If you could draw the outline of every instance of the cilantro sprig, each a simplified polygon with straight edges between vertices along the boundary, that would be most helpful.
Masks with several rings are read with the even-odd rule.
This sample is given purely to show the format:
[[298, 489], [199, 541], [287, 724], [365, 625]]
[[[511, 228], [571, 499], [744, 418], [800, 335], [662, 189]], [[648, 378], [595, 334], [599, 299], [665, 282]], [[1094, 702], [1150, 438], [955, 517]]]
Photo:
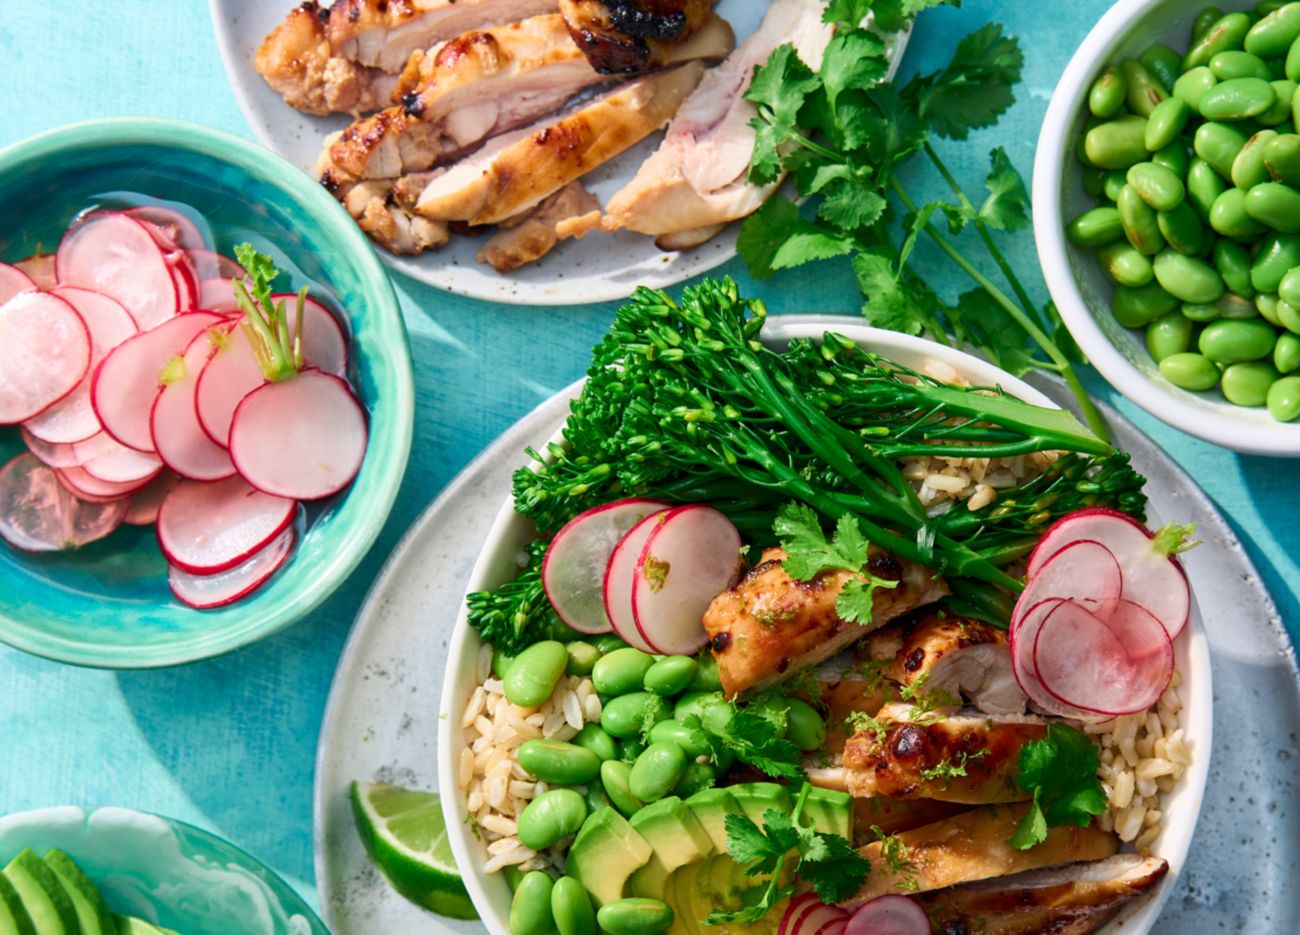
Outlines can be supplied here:
[[731, 701], [718, 701], [715, 705], [726, 708], [723, 712], [706, 718], [692, 714], [683, 718], [682, 723], [689, 730], [701, 732], [709, 745], [713, 762], [720, 762], [730, 755], [774, 778], [797, 781], [803, 779], [802, 753], [795, 744], [782, 738], [767, 717], [740, 707]]
[[852, 623], [865, 623], [871, 619], [875, 592], [877, 588], [894, 589], [899, 583], [881, 578], [868, 571], [869, 543], [862, 533], [856, 518], [849, 514], [842, 515], [837, 522], [833, 538], [826, 537], [817, 514], [808, 505], [792, 502], [785, 504], [778, 512], [772, 529], [786, 554], [782, 567], [796, 581], [810, 581], [826, 571], [847, 570], [859, 576], [846, 582], [836, 599], [836, 613], [842, 620]]
[[1063, 825], [1086, 826], [1107, 807], [1106, 795], [1098, 777], [1099, 760], [1096, 747], [1086, 734], [1069, 727], [1054, 723], [1049, 725], [1045, 739], [1025, 744], [1020, 751], [1017, 782], [1022, 790], [1032, 793], [1032, 805], [1007, 843], [1018, 849], [1028, 849], [1044, 841], [1049, 827]]

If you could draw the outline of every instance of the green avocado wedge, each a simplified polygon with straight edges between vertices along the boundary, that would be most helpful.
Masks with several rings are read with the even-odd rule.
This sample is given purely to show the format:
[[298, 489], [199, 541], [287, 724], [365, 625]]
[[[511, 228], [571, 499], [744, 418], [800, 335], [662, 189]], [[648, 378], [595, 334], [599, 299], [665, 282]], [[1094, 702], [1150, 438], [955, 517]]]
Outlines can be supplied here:
[[35, 929], [18, 893], [6, 877], [0, 873], [0, 935], [35, 935]]
[[32, 922], [36, 935], [82, 935], [80, 924], [71, 898], [56, 875], [35, 852], [28, 849], [18, 854], [4, 870], [4, 874], [17, 892]]
[[55, 849], [49, 851], [44, 858], [46, 864], [59, 879], [71, 899], [77, 914], [83, 935], [113, 935], [116, 931], [112, 916], [98, 888], [67, 853]]

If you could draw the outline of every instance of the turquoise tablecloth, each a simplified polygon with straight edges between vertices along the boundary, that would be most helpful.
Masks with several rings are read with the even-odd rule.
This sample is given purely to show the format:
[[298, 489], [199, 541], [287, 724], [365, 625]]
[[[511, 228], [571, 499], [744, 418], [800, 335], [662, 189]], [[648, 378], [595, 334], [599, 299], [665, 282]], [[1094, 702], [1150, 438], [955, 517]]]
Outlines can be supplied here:
[[[72, 669], [0, 649], [0, 813], [56, 804], [121, 804], [168, 814], [210, 828], [254, 852], [308, 894], [313, 892], [310, 790], [318, 725], [335, 662], [367, 587], [400, 534], [456, 472], [505, 427], [582, 373], [588, 350], [611, 318], [612, 305], [532, 310], [453, 297], [398, 279], [414, 355], [418, 405], [415, 441], [406, 481], [385, 533], [366, 562], [315, 617], [288, 632], [226, 658], [168, 671], [120, 674]], [[68, 122], [112, 115], [147, 115], [195, 120], [250, 136], [226, 83], [203, 0], [66, 0], [62, 3], [4, 0], [0, 24], [0, 145]], [[997, 17], [1023, 39], [1029, 57], [1017, 105], [998, 127], [951, 151], [960, 176], [978, 186], [992, 145], [1004, 145], [1027, 177], [1041, 118], [1057, 78], [1080, 39], [1107, 7], [1107, 1], [968, 0], [964, 9], [925, 14], [904, 62], [904, 73], [935, 68], [962, 32]], [[1233, 522], [1268, 582], [1285, 618], [1300, 635], [1300, 502], [1294, 462], [1239, 456], [1181, 435], [1120, 400], [1119, 407], [1155, 437], [1204, 487]], [[725, 268], [775, 311], [853, 310], [856, 292], [847, 268], [790, 273], [756, 286], [735, 262]], [[1016, 256], [1018, 268], [1045, 299], [1027, 234]], [[945, 268], [931, 279], [955, 292], [967, 287]], [[926, 270], [939, 268], [925, 253]]]

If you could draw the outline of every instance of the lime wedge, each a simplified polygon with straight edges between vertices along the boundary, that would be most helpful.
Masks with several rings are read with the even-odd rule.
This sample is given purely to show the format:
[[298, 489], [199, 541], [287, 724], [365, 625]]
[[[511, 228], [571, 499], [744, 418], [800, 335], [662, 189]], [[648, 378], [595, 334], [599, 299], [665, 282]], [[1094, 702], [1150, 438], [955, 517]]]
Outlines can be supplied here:
[[354, 815], [360, 836], [372, 860], [399, 893], [415, 903], [442, 915], [459, 919], [478, 919], [453, 859], [439, 798], [436, 794], [388, 785], [353, 782], [351, 798]]

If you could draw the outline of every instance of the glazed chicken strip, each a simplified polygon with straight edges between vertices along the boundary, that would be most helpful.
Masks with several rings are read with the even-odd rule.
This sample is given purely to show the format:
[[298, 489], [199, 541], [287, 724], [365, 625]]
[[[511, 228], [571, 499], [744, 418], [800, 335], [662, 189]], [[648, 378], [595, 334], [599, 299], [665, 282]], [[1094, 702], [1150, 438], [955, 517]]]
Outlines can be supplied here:
[[557, 118], [497, 138], [432, 180], [423, 190], [414, 209], [432, 220], [465, 222], [471, 225], [491, 224], [520, 213], [620, 153], [666, 123], [703, 74], [703, 65], [693, 62], [622, 86]]
[[835, 611], [836, 599], [847, 581], [859, 576], [850, 571], [831, 571], [805, 583], [792, 579], [781, 566], [786, 553], [776, 548], [764, 551], [760, 563], [734, 587], [715, 597], [702, 619], [728, 698], [752, 689], [760, 689], [828, 659], [845, 646], [900, 615], [935, 600], [947, 593], [946, 585], [929, 570], [872, 547], [868, 567], [875, 576], [899, 582], [897, 587], [875, 591], [872, 621], [865, 625], [843, 621]]
[[662, 247], [677, 249], [697, 245], [717, 233], [728, 222], [748, 216], [760, 207], [780, 182], [759, 188], [747, 180], [756, 132], [749, 122], [758, 115], [754, 105], [744, 99], [756, 66], [765, 63], [777, 46], [790, 41], [813, 70], [818, 69], [832, 29], [821, 21], [824, 5], [820, 0], [774, 0], [758, 30], [745, 40], [721, 66], [709, 72], [675, 117], [660, 148], [642, 166], [632, 181], [609, 200], [604, 225], [611, 230], [623, 228], [657, 237]]
[[844, 906], [851, 907], [892, 892], [918, 893], [1078, 861], [1095, 861], [1115, 855], [1120, 845], [1117, 836], [1094, 827], [1057, 826], [1049, 829], [1045, 841], [1027, 850], [1014, 849], [1007, 842], [1029, 805], [988, 805], [927, 825], [900, 833], [891, 842], [897, 842], [897, 853], [883, 854], [883, 842], [877, 841], [859, 850], [872, 864], [865, 886]]
[[1040, 718], [1026, 715], [988, 716], [972, 709], [945, 716], [921, 712], [910, 703], [898, 702], [882, 707], [871, 724], [862, 726], [848, 741], [843, 756], [846, 790], [856, 797], [928, 798], [966, 804], [988, 804], [1024, 801], [1030, 797], [1015, 784], [1021, 747], [1046, 735], [1047, 723]]
[[664, 65], [672, 47], [690, 38], [711, 15], [714, 0], [560, 0], [560, 8], [575, 42], [599, 73], [621, 75], [636, 74]]
[[969, 810], [969, 806], [927, 799], [894, 799], [882, 798], [854, 798], [853, 805], [855, 845], [864, 846], [877, 840], [877, 832], [889, 835], [911, 830], [949, 818]]
[[562, 238], [579, 237], [599, 225], [600, 203], [576, 180], [549, 197], [523, 218], [515, 220], [488, 240], [476, 254], [476, 260], [492, 265], [499, 273], [507, 273], [541, 258], [557, 245]]
[[917, 899], [930, 917], [935, 931], [957, 935], [1089, 935], [1108, 923], [1128, 902], [1152, 890], [1168, 873], [1168, 863], [1162, 859], [1124, 853], [1099, 861], [1072, 864], [920, 894]]

